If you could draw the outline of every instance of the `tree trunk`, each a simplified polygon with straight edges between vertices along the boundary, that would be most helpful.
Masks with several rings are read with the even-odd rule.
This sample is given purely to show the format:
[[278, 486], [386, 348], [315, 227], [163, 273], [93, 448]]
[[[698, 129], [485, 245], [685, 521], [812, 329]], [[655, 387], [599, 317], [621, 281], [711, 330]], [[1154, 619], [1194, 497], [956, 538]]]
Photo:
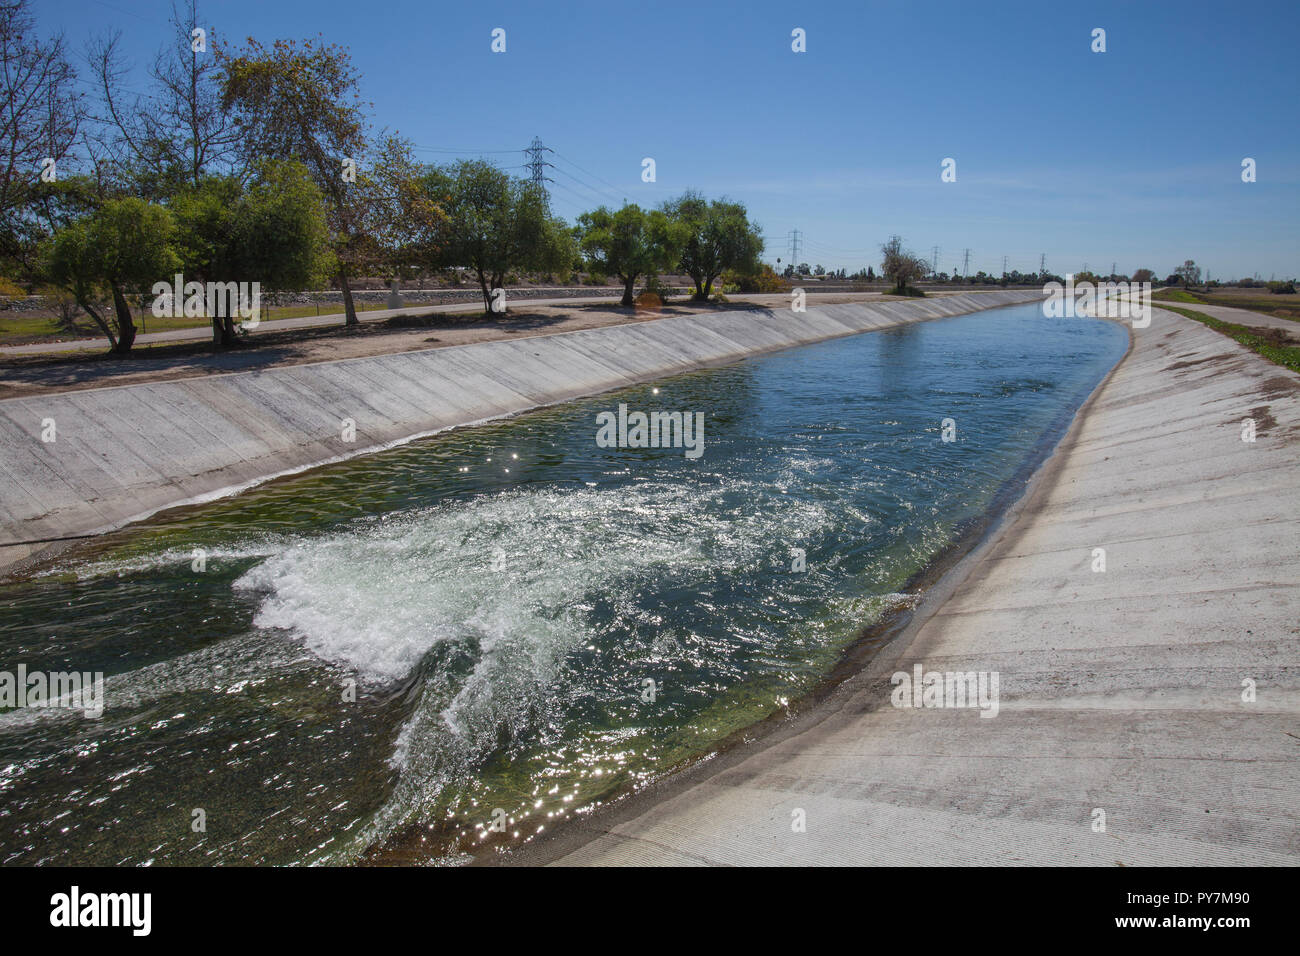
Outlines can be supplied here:
[[110, 352], [116, 352], [117, 348], [117, 340], [110, 326], [88, 302], [78, 297], [78, 303], [84, 311], [88, 314], [110, 341]]
[[620, 304], [621, 306], [628, 307], [634, 306], [635, 301], [633, 293], [635, 281], [638, 275], [634, 273], [624, 278], [624, 292]]
[[233, 317], [227, 316], [215, 316], [211, 318], [213, 333], [213, 348], [222, 349], [235, 347], [240, 343], [234, 327]]
[[112, 289], [115, 309], [119, 333], [118, 340], [112, 351], [118, 354], [128, 354], [135, 339], [136, 331], [128, 303], [119, 286], [113, 282]]
[[354, 302], [347, 275], [345, 270], [340, 269], [339, 276], [346, 316], [345, 321], [345, 327], [357, 326], [359, 323]]
[[692, 297], [697, 301], [702, 301], [707, 300], [707, 294], [705, 291], [704, 277], [700, 274], [691, 273], [691, 277], [695, 286], [695, 291]]
[[480, 284], [485, 306], [485, 312], [491, 312], [491, 297], [487, 278], [481, 270], [476, 270]]

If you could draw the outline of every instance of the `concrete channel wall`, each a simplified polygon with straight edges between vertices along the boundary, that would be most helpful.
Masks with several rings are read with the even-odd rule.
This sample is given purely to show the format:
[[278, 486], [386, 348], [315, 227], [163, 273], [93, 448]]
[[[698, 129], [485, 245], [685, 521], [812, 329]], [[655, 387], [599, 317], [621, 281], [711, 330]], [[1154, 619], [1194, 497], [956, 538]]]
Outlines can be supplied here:
[[[112, 387], [0, 401], [0, 573], [62, 541], [112, 530], [167, 508], [228, 495], [264, 480], [387, 447], [415, 437], [783, 348], [919, 321], [1038, 300], [1038, 291], [1001, 291], [911, 300], [810, 307], [806, 312], [754, 310], [692, 315], [566, 333], [165, 382]], [[355, 422], [355, 441], [343, 441], [343, 419]]]

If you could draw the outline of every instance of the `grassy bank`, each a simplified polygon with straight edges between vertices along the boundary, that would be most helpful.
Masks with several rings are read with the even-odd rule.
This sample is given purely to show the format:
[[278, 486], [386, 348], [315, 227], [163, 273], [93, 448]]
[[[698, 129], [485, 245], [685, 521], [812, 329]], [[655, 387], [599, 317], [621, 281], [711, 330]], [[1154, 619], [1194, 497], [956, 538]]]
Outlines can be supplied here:
[[1292, 344], [1281, 329], [1254, 329], [1241, 325], [1223, 321], [1194, 310], [1163, 305], [1163, 308], [1199, 322], [1231, 338], [1272, 362], [1296, 372], [1300, 373], [1300, 345]]
[[[86, 338], [101, 342], [105, 341], [99, 328], [86, 315], [79, 315], [73, 320], [71, 328], [65, 326], [57, 316], [48, 312], [34, 312], [28, 313], [6, 312], [0, 314], [0, 345], [18, 345]], [[261, 321], [343, 313], [342, 303], [317, 303], [308, 305], [288, 306], [262, 306], [260, 315]], [[157, 317], [148, 312], [143, 315], [136, 312], [134, 316], [138, 332], [150, 333], [209, 326], [211, 321], [207, 318]], [[356, 301], [357, 313], [387, 308], [385, 303]], [[112, 310], [108, 309], [109, 321], [113, 321]]]

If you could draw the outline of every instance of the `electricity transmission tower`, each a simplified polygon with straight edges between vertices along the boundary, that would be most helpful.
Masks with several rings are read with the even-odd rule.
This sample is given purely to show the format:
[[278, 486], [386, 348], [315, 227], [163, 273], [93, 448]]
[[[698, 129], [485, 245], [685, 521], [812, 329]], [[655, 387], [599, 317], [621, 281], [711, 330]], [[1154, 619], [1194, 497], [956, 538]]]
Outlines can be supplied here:
[[939, 246], [935, 245], [932, 250], [931, 271], [931, 275], [937, 275], [938, 271]]
[[545, 161], [544, 156], [545, 152], [554, 152], [550, 147], [545, 147], [539, 137], [534, 137], [530, 146], [523, 151], [528, 158], [526, 165], [530, 168], [532, 183], [546, 191], [546, 183], [555, 181], [550, 177], [545, 175], [545, 167], [555, 168], [552, 163]]
[[788, 232], [788, 245], [790, 249], [790, 264], [796, 272], [800, 263], [799, 257], [800, 237], [800, 230], [795, 229]]
[[965, 249], [962, 275], [965, 277], [969, 276], [969, 270], [970, 248]]
[[1040, 266], [1039, 273], [1040, 277], [1046, 274], [1045, 271], [1045, 253], [1040, 253]]

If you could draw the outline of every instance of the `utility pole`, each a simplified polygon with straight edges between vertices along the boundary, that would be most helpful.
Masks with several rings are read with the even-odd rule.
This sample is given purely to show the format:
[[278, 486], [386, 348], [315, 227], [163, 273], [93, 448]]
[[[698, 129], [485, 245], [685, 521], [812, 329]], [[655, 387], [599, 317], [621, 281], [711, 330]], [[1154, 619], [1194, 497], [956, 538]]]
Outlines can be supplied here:
[[545, 183], [555, 181], [546, 175], [544, 171], [547, 166], [554, 168], [553, 164], [546, 162], [543, 155], [547, 152], [554, 152], [549, 148], [544, 146], [539, 137], [534, 137], [530, 146], [523, 151], [528, 158], [526, 165], [530, 168], [532, 183], [546, 192]]
[[969, 273], [970, 248], [965, 249], [962, 274], [963, 278], [968, 277]]
[[797, 272], [799, 263], [800, 230], [795, 229], [788, 232], [788, 243], [790, 250], [790, 263], [793, 269]]

